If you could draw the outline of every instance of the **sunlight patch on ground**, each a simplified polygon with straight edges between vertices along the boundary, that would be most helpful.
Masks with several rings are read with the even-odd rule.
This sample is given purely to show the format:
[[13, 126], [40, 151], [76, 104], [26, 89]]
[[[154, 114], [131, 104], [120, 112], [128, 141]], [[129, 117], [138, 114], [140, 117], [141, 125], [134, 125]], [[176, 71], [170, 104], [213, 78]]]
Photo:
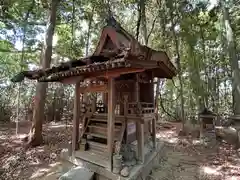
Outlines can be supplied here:
[[15, 135], [11, 136], [11, 138], [16, 138], [21, 139], [25, 138], [27, 134], [23, 133], [25, 134], [17, 134], [17, 136]]
[[68, 128], [72, 127], [72, 125], [68, 125], [58, 124], [52, 124], [48, 125], [48, 128], [64, 128], [68, 127]]
[[58, 162], [56, 162], [48, 165], [51, 167], [54, 167], [60, 165], [62, 163]]
[[4, 161], [5, 161], [5, 165], [4, 163], [3, 168], [7, 169], [11, 166], [17, 164], [17, 162], [20, 158], [20, 156], [14, 155], [13, 155], [9, 157], [6, 157]]
[[227, 180], [239, 180], [239, 177], [237, 176], [228, 176], [224, 178]]
[[205, 166], [201, 167], [201, 170], [200, 170], [203, 174], [204, 175], [209, 176], [222, 177], [226, 180], [235, 180], [239, 179], [240, 172], [240, 168], [237, 166], [230, 165], [226, 165], [226, 162], [225, 165], [221, 165], [216, 167]]
[[35, 159], [31, 158], [31, 161], [28, 157], [27, 160], [30, 160], [29, 165], [36, 165], [34, 166], [39, 165], [41, 164], [39, 160], [40, 159], [34, 158]]
[[[72, 124], [70, 123], [66, 124], [59, 122], [52, 122], [44, 125], [48, 128], [71, 128], [72, 126]], [[79, 128], [81, 128], [81, 124], [80, 123]]]
[[4, 135], [0, 135], [0, 139], [3, 140], [9, 139], [8, 138], [8, 136]]
[[42, 175], [40, 179], [39, 175], [37, 179], [40, 180], [57, 180], [63, 172], [62, 173], [63, 167], [61, 162], [54, 162], [56, 163], [49, 164], [49, 168], [50, 167], [47, 172], [43, 175]]
[[33, 149], [29, 149], [26, 153], [26, 155], [30, 156], [32, 154], [35, 152], [43, 153], [45, 150], [44, 151], [44, 146], [40, 146], [38, 147], [37, 147]]
[[0, 139], [5, 141], [6, 140], [11, 140], [11, 142], [20, 143], [21, 143], [21, 139], [27, 136], [25, 135], [27, 134], [16, 134], [18, 135], [15, 134], [10, 136], [4, 135], [0, 135]]
[[[35, 172], [34, 172], [30, 178], [31, 179], [37, 179], [35, 178], [39, 179], [41, 177], [47, 176], [47, 180], [48, 178], [48, 176], [52, 176], [58, 173], [60, 172], [58, 172], [61, 165], [61, 163], [59, 162], [54, 162], [56, 163], [49, 164], [49, 168], [41, 168], [39, 169]], [[45, 177], [44, 179], [46, 179]]]
[[209, 167], [205, 166], [206, 167], [202, 167], [202, 172], [208, 175], [221, 175], [221, 173], [217, 171], [219, 170], [216, 168]]
[[204, 143], [200, 140], [198, 139], [197, 139], [196, 139], [192, 141], [193, 145], [200, 145]]
[[156, 138], [161, 140], [165, 142], [172, 143], [170, 144], [175, 144], [179, 142], [179, 138], [174, 135], [176, 135], [174, 131], [164, 131], [160, 132], [156, 134]]
[[34, 173], [32, 175], [30, 178], [30, 179], [34, 179], [42, 176], [50, 171], [50, 169], [48, 168], [41, 168], [39, 169]]
[[[24, 141], [22, 141], [26, 136], [31, 128], [31, 123], [21, 122], [19, 124], [19, 132], [16, 136], [15, 131], [15, 124], [11, 123], [0, 125], [0, 175], [0, 179], [17, 179], [20, 177], [19, 179], [37, 179], [39, 180], [38, 176], [45, 175], [52, 172], [52, 168], [58, 170], [58, 163], [54, 163], [59, 160], [59, 153], [63, 147], [65, 147], [69, 140], [69, 137], [71, 137], [71, 123], [66, 124], [62, 123], [52, 123], [43, 125], [43, 132], [44, 144], [40, 146], [34, 148], [24, 149]], [[55, 127], [52, 130], [51, 127]], [[45, 180], [49, 180], [48, 178]]]

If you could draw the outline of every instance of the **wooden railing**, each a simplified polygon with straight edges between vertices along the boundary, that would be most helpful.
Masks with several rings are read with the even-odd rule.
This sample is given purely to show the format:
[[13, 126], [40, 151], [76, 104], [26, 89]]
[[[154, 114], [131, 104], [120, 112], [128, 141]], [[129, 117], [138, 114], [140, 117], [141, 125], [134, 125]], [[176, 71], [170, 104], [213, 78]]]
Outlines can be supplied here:
[[127, 108], [127, 114], [130, 115], [135, 115], [139, 114], [137, 115], [146, 114], [150, 114], [154, 113], [154, 107], [153, 103], [150, 103], [141, 102], [137, 103], [128, 103]]
[[93, 104], [89, 104], [83, 103], [81, 109], [82, 115], [83, 117], [82, 122], [83, 128], [80, 135], [80, 139], [78, 140], [82, 141], [80, 140], [84, 137], [83, 136], [87, 129], [89, 123], [89, 119], [94, 113], [94, 106]]
[[[125, 110], [122, 111], [126, 112], [122, 115], [136, 115], [153, 114], [154, 112], [154, 104], [152, 103], [140, 102], [138, 103], [133, 102], [129, 103], [126, 103], [124, 106]], [[98, 113], [107, 113], [107, 105], [101, 102], [97, 103], [96, 104], [96, 108], [95, 112]], [[120, 115], [120, 105], [122, 104], [116, 104], [115, 110], [115, 114], [118, 115]], [[89, 108], [88, 111], [92, 112], [91, 111]]]

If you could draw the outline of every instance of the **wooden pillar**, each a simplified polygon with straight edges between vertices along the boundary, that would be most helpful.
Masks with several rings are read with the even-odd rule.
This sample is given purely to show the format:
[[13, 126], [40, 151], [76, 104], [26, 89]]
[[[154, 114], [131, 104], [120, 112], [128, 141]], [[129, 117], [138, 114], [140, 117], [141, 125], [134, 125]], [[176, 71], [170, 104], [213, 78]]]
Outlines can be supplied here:
[[115, 116], [114, 112], [115, 102], [115, 88], [114, 83], [115, 85], [114, 79], [113, 77], [109, 77], [108, 82], [108, 119], [107, 126], [108, 130], [107, 139], [107, 144], [109, 156], [109, 167], [108, 167], [111, 172], [112, 170], [112, 159], [113, 151], [114, 141], [115, 133], [114, 135], [115, 121]]
[[138, 79], [138, 74], [136, 74], [136, 78], [135, 87], [135, 101], [138, 102], [140, 101], [140, 86], [138, 81], [139, 77]]
[[[102, 95], [102, 101], [104, 105], [105, 108], [105, 105], [107, 109], [108, 98], [108, 93], [107, 92], [103, 92]], [[107, 110], [106, 108], [104, 113], [107, 113]]]
[[77, 82], [75, 86], [75, 93], [74, 102], [73, 119], [73, 124], [72, 141], [72, 153], [74, 153], [75, 149], [76, 151], [78, 147], [79, 135], [79, 118], [80, 110], [79, 112], [80, 102], [80, 82]]
[[107, 95], [108, 93], [107, 92], [103, 92], [102, 95], [103, 96], [102, 101], [104, 104], [107, 104]]
[[128, 111], [128, 95], [124, 95], [123, 98], [124, 96], [124, 110], [125, 124], [125, 128], [126, 126], [125, 130], [125, 134], [124, 139], [126, 144], [128, 141], [128, 133], [127, 129], [128, 125], [128, 117], [127, 119]]
[[128, 95], [124, 95], [124, 116], [126, 117], [128, 113]]
[[200, 139], [204, 138], [203, 137], [203, 128], [204, 130], [203, 123], [203, 119], [200, 114], [199, 116], [198, 114], [198, 118], [200, 126]]
[[[82, 122], [81, 136], [82, 136], [84, 132], [83, 132], [85, 128], [86, 124], [86, 117], [83, 115], [87, 112], [83, 112], [85, 113], [82, 113], [81, 124]], [[88, 102], [86, 101], [88, 101], [88, 97], [86, 92], [85, 91], [82, 95], [82, 99], [81, 106], [84, 107], [85, 107]]]
[[152, 136], [153, 148], [156, 148], [156, 120], [155, 116], [152, 120]]
[[[91, 104], [92, 102], [92, 110], [94, 114], [96, 111], [96, 107], [97, 99], [97, 95], [96, 93], [96, 97], [93, 98]], [[93, 94], [92, 92], [91, 96]]]
[[137, 121], [136, 124], [136, 128], [137, 142], [138, 148], [137, 146], [138, 150], [138, 161], [142, 163], [144, 163], [144, 156], [145, 158], [144, 149], [144, 125], [143, 123], [142, 125], [140, 121]]
[[154, 108], [155, 112], [155, 116], [152, 120], [152, 129], [151, 133], [152, 131], [152, 136], [153, 148], [156, 148], [156, 123], [158, 115], [158, 108], [156, 108], [157, 104], [155, 104], [154, 93], [154, 76], [152, 72], [151, 83], [150, 81], [151, 85], [152, 99], [151, 98]]
[[[144, 163], [144, 124], [141, 124], [140, 120], [139, 118], [139, 122], [137, 119], [136, 124], [136, 134], [137, 138], [136, 136], [137, 142], [138, 160], [142, 163]], [[136, 75], [135, 92], [135, 97], [136, 103], [139, 103], [140, 101], [140, 93], [139, 78], [137, 73]]]

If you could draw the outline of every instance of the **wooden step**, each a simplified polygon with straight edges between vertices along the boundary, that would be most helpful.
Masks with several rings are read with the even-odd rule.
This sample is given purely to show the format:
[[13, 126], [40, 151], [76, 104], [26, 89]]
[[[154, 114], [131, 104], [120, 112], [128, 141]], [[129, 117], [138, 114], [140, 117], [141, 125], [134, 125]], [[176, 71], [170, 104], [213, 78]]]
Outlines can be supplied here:
[[106, 167], [110, 166], [109, 165], [109, 156], [104, 156], [101, 154], [95, 152], [89, 151], [76, 151], [75, 154], [76, 157], [86, 161], [89, 162], [90, 162], [99, 166]]
[[[97, 125], [99, 126], [95, 125], [88, 125], [88, 132], [95, 133], [93, 134], [98, 134], [102, 135], [107, 136], [107, 126], [103, 127], [105, 126], [101, 126]], [[118, 134], [120, 133], [120, 128], [118, 127], [119, 128], [115, 128], [115, 133]]]
[[95, 142], [90, 140], [87, 141], [87, 142], [89, 146], [89, 150], [98, 151], [106, 153], [107, 151], [107, 145], [102, 143]]
[[[102, 124], [98, 123], [94, 124], [96, 123], [89, 125], [87, 126], [90, 127], [95, 128], [103, 130], [107, 130], [107, 124]], [[122, 126], [116, 125], [115, 124], [115, 128], [114, 126], [115, 130], [120, 130]]]
[[[96, 113], [92, 115], [93, 118], [100, 119], [107, 119], [108, 115], [109, 114], [103, 113], [96, 114]], [[115, 118], [119, 120], [124, 120], [125, 118], [125, 116], [121, 115], [116, 115]]]
[[[91, 135], [90, 136], [99, 138], [103, 139], [107, 139], [107, 135], [106, 136], [107, 133], [106, 131], [106, 134], [102, 134], [89, 132], [84, 133], [87, 135]], [[117, 137], [115, 137], [115, 140], [119, 140], [117, 139], [120, 138], [119, 136], [115, 134]], [[88, 139], [88, 141], [89, 141], [89, 140]]]
[[104, 139], [107, 139], [107, 136], [103, 134], [95, 133], [89, 132], [84, 133], [87, 135], [91, 135], [90, 136]]
[[[107, 119], [102, 119], [104, 118], [100, 119], [102, 118], [94, 118], [96, 117], [90, 119], [90, 121], [104, 122], [107, 123]], [[117, 119], [115, 119], [115, 123], [122, 123], [122, 121]]]

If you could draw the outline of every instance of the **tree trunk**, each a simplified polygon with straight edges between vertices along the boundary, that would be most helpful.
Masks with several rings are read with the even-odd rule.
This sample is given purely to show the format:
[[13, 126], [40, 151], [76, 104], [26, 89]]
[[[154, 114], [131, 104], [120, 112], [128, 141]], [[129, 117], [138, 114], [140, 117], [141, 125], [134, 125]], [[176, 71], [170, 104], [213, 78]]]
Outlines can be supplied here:
[[177, 56], [176, 63], [178, 71], [178, 76], [180, 87], [179, 94], [180, 92], [180, 100], [181, 110], [180, 108], [181, 112], [181, 119], [183, 127], [183, 131], [185, 127], [184, 124], [185, 126], [184, 104], [183, 91], [182, 72], [182, 71], [180, 59], [179, 41], [178, 37], [177, 37], [175, 29], [174, 16], [173, 12], [174, 8], [173, 6], [170, 6], [170, 10], [171, 24], [171, 30], [173, 34], [173, 38], [175, 47], [176, 54]]
[[147, 46], [148, 42], [147, 28], [146, 17], [146, 12], [145, 8], [146, 10], [145, 5], [146, 1], [145, 0], [141, 0], [140, 3], [141, 3], [140, 7], [141, 5], [141, 19], [142, 23], [140, 24], [142, 24], [142, 28], [144, 40], [145, 45]]
[[155, 95], [155, 103], [154, 101], [155, 105], [155, 117], [156, 115], [155, 119], [156, 117], [156, 122], [160, 121], [159, 120], [159, 114], [158, 116], [159, 110], [159, 99], [160, 87], [159, 89], [160, 83], [160, 78], [157, 78], [157, 81]]
[[51, 104], [49, 104], [50, 110], [50, 117], [48, 122], [53, 121], [57, 120], [56, 119], [57, 109], [57, 101], [58, 97], [57, 93], [58, 95], [57, 89], [57, 87], [54, 91], [54, 93]]
[[63, 112], [63, 108], [64, 104], [63, 102], [64, 96], [64, 90], [62, 85], [59, 85], [61, 86], [57, 88], [56, 91], [58, 95], [56, 99], [56, 104], [55, 109], [56, 107], [55, 115], [55, 119], [53, 119], [57, 122], [61, 121]]
[[200, 74], [199, 61], [200, 60], [196, 59], [193, 47], [191, 44], [188, 44], [188, 52], [189, 58], [191, 58], [192, 63], [189, 63], [189, 70], [190, 74], [189, 77], [191, 85], [193, 92], [194, 93], [198, 108], [197, 111], [199, 111], [199, 112], [203, 110], [205, 106], [204, 99], [204, 90], [203, 83], [200, 77]]
[[229, 11], [225, 4], [222, 4], [223, 12], [224, 23], [225, 23], [226, 36], [228, 48], [229, 57], [231, 65], [232, 73], [232, 87], [233, 105], [233, 111], [234, 115], [240, 115], [240, 90], [239, 92], [240, 86], [240, 75], [238, 62], [236, 48], [234, 33], [231, 26], [229, 14]]
[[[44, 108], [46, 96], [46, 91], [48, 84], [46, 83], [42, 83], [42, 82], [37, 84], [36, 91], [34, 106], [33, 118], [33, 122], [32, 127], [29, 133], [28, 139], [28, 143], [27, 147], [32, 146], [36, 146], [40, 145], [43, 141], [42, 132], [42, 127], [44, 116]], [[53, 37], [56, 21], [56, 13], [59, 0], [52, 0], [50, 9], [49, 10], [49, 18], [48, 20], [46, 32], [44, 46], [44, 53], [42, 64], [42, 68], [45, 69], [50, 67], [52, 52], [52, 43]]]
[[89, 16], [88, 30], [87, 33], [86, 46], [86, 48], [85, 53], [87, 57], [89, 53], [90, 38], [92, 25], [93, 17], [94, 8], [93, 6], [91, 14]]
[[[202, 61], [205, 63], [205, 67], [204, 71], [205, 75], [205, 82], [207, 83], [203, 83], [203, 89], [202, 87], [203, 92], [202, 93], [203, 97], [204, 107], [209, 107], [208, 96], [209, 98], [209, 83], [210, 81], [208, 69], [209, 69], [208, 65], [209, 66], [206, 54], [206, 50], [204, 34], [204, 30], [202, 26], [200, 24], [199, 29], [200, 27], [200, 32], [201, 42], [203, 53], [203, 57]], [[207, 85], [204, 85], [205, 84]]]

